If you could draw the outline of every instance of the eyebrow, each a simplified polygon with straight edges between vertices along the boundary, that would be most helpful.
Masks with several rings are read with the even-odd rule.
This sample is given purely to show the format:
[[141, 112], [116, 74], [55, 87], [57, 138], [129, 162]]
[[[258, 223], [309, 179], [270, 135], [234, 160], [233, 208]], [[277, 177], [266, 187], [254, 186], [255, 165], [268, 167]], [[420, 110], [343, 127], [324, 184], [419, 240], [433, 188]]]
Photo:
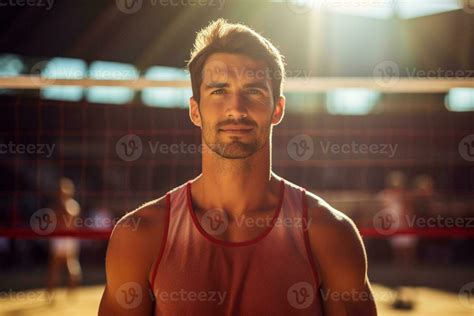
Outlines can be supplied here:
[[211, 83], [207, 83], [205, 89], [206, 90], [217, 88], [224, 88], [229, 86], [229, 84], [224, 82], [209, 82]]
[[[243, 88], [259, 88], [263, 89], [268, 90], [268, 87], [265, 81], [254, 81], [256, 82], [252, 82], [244, 84]], [[225, 82], [209, 82], [211, 83], [207, 83], [205, 87], [205, 90], [208, 90], [218, 88], [225, 88], [229, 87], [229, 84]]]

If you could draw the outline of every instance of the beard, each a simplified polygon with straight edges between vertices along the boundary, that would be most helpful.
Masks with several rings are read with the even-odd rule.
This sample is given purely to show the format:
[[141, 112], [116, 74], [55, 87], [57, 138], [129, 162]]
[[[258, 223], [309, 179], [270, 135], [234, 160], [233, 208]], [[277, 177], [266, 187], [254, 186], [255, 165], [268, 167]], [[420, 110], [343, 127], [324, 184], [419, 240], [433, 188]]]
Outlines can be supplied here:
[[[266, 143], [265, 138], [266, 134], [259, 138], [257, 132], [259, 131], [255, 122], [246, 119], [239, 121], [227, 121], [220, 123], [215, 126], [210, 126], [205, 123], [203, 123], [202, 133], [205, 144], [215, 153], [221, 157], [227, 159], [244, 159], [250, 157], [264, 147]], [[251, 135], [242, 137], [238, 136], [231, 136], [229, 137], [223, 134], [219, 129], [223, 126], [227, 125], [232, 124], [250, 126], [255, 128], [250, 132]]]
[[204, 140], [207, 146], [214, 152], [223, 158], [228, 159], [243, 159], [247, 158], [251, 156], [260, 149], [257, 140], [254, 140], [250, 142], [243, 142], [237, 139], [232, 139], [229, 141], [225, 141], [217, 136], [215, 142], [208, 142], [204, 136]]

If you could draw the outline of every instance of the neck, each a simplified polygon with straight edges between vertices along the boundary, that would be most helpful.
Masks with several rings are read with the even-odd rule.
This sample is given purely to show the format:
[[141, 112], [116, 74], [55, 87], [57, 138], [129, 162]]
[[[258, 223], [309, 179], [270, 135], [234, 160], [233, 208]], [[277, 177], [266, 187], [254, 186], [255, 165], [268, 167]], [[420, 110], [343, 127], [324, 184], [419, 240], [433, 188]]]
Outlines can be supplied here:
[[225, 159], [210, 150], [203, 152], [202, 159], [202, 174], [197, 177], [193, 183], [192, 188], [192, 193], [198, 204], [198, 208], [207, 210], [214, 208], [220, 208], [236, 216], [260, 212], [267, 210], [271, 205], [272, 197], [279, 196], [279, 180], [275, 179], [275, 175], [271, 170], [271, 156], [269, 144], [248, 158], [242, 159]]

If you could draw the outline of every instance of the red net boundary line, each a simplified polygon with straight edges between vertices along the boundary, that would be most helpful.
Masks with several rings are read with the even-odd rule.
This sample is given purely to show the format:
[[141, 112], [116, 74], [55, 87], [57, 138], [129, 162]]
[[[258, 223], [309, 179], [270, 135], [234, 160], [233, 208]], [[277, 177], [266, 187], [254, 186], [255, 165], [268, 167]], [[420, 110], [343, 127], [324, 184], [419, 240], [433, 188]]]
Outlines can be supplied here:
[[[366, 137], [375, 137], [365, 134], [372, 132], [381, 137], [388, 136], [429, 136], [432, 131], [427, 131], [423, 130], [419, 131], [407, 131], [406, 129], [394, 128], [364, 128], [365, 129], [357, 128], [345, 128], [318, 130], [302, 129], [288, 129], [286, 128], [274, 129], [273, 135], [277, 137], [291, 137], [303, 133], [312, 136], [317, 136], [334, 137], [348, 135]], [[88, 137], [102, 137], [106, 131], [112, 136], [119, 137], [131, 133], [141, 137], [166, 136], [192, 136], [200, 135], [201, 131], [193, 128], [185, 129], [168, 128], [170, 129], [157, 129], [153, 130], [149, 129], [134, 129], [130, 131], [119, 129], [102, 130], [100, 129], [87, 130]], [[460, 128], [458, 129], [436, 129], [437, 137], [464, 136], [473, 130], [469, 128]], [[51, 129], [41, 130], [41, 136], [60, 136], [60, 129], [51, 130]], [[78, 129], [74, 130], [63, 130], [63, 136], [73, 136], [78, 137], [82, 135], [83, 130]], [[20, 134], [29, 136], [38, 134], [37, 129], [22, 129]], [[0, 130], [0, 135], [11, 136], [11, 131], [7, 130]]]
[[[382, 158], [366, 159], [362, 158], [348, 159], [325, 159], [298, 161], [289, 159], [273, 160], [273, 165], [277, 167], [292, 167], [311, 166], [318, 167], [339, 166], [343, 167], [348, 166], [359, 166], [363, 167], [384, 166], [394, 167], [409, 166], [435, 166], [446, 165], [446, 158], [439, 158], [435, 160], [423, 160], [421, 158], [401, 158], [396, 160], [392, 158]], [[121, 161], [117, 158], [112, 157], [108, 163], [111, 166], [122, 167], [127, 168], [132, 165], [152, 167], [161, 166], [173, 166], [196, 167], [201, 167], [200, 157], [196, 156], [196, 158], [159, 160], [157, 159], [147, 159], [141, 158], [134, 162]], [[21, 162], [23, 165], [34, 166], [38, 163], [43, 164], [59, 161], [65, 166], [70, 167], [80, 167], [84, 164], [95, 166], [103, 164], [103, 161], [91, 159], [82, 161], [81, 159], [72, 159], [68, 160], [35, 158], [37, 159], [25, 160]], [[466, 160], [456, 157], [456, 160], [450, 161], [450, 166], [466, 165]], [[1, 165], [9, 166], [13, 164], [11, 161], [0, 161]], [[162, 155], [167, 155], [171, 156], [172, 154], [159, 154]]]
[[[474, 238], [474, 228], [415, 228], [401, 229], [394, 232], [383, 231], [382, 229], [368, 228], [360, 228], [359, 231], [363, 237], [372, 238], [391, 238], [397, 236], [410, 236], [426, 238]], [[65, 230], [56, 230], [48, 234], [40, 234], [28, 228], [0, 228], [0, 237], [18, 239], [49, 239], [55, 237], [75, 237], [81, 239], [108, 239], [113, 229], [87, 229]]]

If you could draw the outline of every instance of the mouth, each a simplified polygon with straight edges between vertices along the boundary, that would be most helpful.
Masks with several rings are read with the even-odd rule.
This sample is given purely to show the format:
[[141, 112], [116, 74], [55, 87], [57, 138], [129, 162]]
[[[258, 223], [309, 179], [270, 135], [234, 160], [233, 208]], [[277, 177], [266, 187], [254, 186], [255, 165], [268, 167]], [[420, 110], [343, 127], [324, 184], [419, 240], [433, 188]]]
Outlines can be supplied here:
[[246, 127], [247, 128], [239, 127], [229, 127], [231, 128], [227, 128], [219, 129], [220, 132], [230, 133], [233, 134], [237, 134], [241, 135], [242, 134], [246, 134], [252, 131], [253, 129], [254, 128], [250, 128]]

